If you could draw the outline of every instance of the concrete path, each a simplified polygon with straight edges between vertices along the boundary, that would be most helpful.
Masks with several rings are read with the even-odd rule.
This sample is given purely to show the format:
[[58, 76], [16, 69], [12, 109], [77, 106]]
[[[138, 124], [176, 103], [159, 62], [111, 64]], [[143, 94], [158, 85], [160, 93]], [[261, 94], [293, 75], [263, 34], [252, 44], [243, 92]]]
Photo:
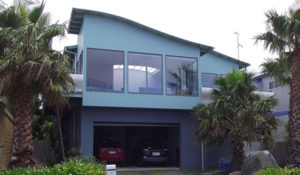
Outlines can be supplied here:
[[117, 170], [119, 172], [130, 172], [145, 171], [177, 171], [181, 169], [177, 167], [118, 167]]
[[165, 167], [143, 168], [135, 167], [131, 167], [129, 168], [118, 168], [117, 171], [117, 175], [221, 175], [223, 174], [216, 170], [207, 171], [193, 170], [180, 170], [179, 168], [175, 167]]

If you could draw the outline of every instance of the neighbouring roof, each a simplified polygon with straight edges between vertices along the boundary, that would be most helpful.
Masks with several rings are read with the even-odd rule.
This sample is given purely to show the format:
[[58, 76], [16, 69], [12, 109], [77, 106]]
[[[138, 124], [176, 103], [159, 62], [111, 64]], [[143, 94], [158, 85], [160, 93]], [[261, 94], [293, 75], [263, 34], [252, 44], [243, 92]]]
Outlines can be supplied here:
[[190, 41], [168, 34], [155, 29], [149, 27], [131, 20], [115, 15], [97, 11], [89, 10], [85, 9], [73, 8], [72, 10], [68, 28], [68, 33], [73, 34], [79, 34], [83, 22], [84, 14], [86, 14], [98, 16], [109, 18], [123, 22], [140, 28], [144, 30], [148, 31], [166, 38], [189, 45], [197, 47], [202, 51], [202, 55], [206, 53], [211, 52], [216, 55], [217, 55], [226, 59], [237, 63], [241, 65], [239, 66], [246, 67], [250, 65], [250, 64], [228, 56], [212, 50], [215, 48], [205, 45]]
[[255, 76], [254, 76], [252, 80], [254, 81], [260, 79], [270, 76], [266, 73], [263, 73]]

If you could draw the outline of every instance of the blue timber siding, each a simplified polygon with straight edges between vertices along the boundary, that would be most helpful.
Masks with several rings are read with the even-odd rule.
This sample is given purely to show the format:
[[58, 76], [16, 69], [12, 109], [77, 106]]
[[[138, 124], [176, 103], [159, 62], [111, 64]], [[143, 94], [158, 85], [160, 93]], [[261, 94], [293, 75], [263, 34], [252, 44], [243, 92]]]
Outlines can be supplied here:
[[[144, 30], [126, 23], [103, 17], [95, 16], [85, 14], [78, 41], [83, 42], [83, 60], [84, 64], [83, 69], [84, 75], [86, 75], [86, 52], [87, 48], [94, 48], [116, 50], [120, 50], [125, 52], [125, 67], [127, 66], [127, 52], [137, 52], [159, 54], [163, 55], [163, 67], [165, 70], [165, 56], [170, 55], [188, 57], [193, 57], [198, 59], [198, 93], [200, 94], [198, 97], [184, 96], [174, 96], [165, 94], [166, 88], [166, 74], [164, 70], [163, 75], [163, 95], [135, 94], [127, 93], [127, 71], [125, 68], [124, 76], [124, 93], [94, 92], [90, 92], [86, 91], [86, 76], [84, 76], [83, 95], [83, 106], [123, 107], [146, 108], [175, 109], [192, 109], [193, 106], [201, 102], [201, 82], [200, 78], [201, 72], [214, 72], [223, 73], [230, 72], [233, 67], [237, 67], [237, 64], [231, 62], [210, 54], [203, 55], [200, 59], [200, 48], [172, 40]], [[79, 43], [79, 52], [81, 47]]]
[[77, 42], [78, 47], [77, 49], [77, 53], [76, 54], [77, 56], [76, 60], [79, 61], [79, 59], [80, 55], [83, 50], [84, 38], [84, 28], [82, 27], [78, 35]]
[[199, 145], [195, 144], [193, 139], [192, 132], [196, 126], [196, 122], [192, 119], [190, 115], [190, 111], [186, 110], [173, 110], [151, 109], [141, 109], [119, 108], [111, 108], [89, 107], [83, 107], [82, 111], [81, 134], [81, 142], [82, 156], [89, 155], [93, 155], [93, 122], [116, 122], [123, 123], [121, 122], [134, 123], [153, 123], [180, 124], [180, 167], [187, 169], [201, 169], [201, 150]]
[[200, 72], [211, 73], [223, 74], [231, 72], [233, 68], [239, 69], [238, 68], [238, 64], [228, 60], [220, 57], [216, 55], [211, 53], [207, 53], [200, 58], [200, 62], [199, 67]]

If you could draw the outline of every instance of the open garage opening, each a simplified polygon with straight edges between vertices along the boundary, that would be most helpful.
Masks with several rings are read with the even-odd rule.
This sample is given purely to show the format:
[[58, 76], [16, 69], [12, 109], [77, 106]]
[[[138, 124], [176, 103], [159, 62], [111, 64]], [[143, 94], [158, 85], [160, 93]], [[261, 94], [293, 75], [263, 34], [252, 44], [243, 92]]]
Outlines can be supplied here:
[[94, 122], [94, 156], [100, 161], [112, 162], [118, 165], [129, 166], [167, 166], [172, 167], [176, 166], [179, 167], [180, 147], [179, 148], [180, 138], [179, 124], [152, 124], [146, 123], [142, 124], [130, 123], [106, 123]]

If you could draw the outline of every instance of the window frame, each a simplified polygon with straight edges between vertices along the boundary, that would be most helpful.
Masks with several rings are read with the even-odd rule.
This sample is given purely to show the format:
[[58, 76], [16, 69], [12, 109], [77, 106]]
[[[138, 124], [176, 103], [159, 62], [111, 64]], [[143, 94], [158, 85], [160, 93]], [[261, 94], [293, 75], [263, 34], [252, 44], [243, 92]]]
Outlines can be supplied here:
[[[199, 85], [199, 71], [198, 58], [196, 57], [181, 56], [169, 55], [165, 55], [165, 79], [166, 87], [165, 92], [166, 96], [173, 96], [190, 97], [198, 97], [200, 96]], [[173, 94], [168, 94], [167, 91], [167, 86], [168, 88], [167, 83], [168, 83], [167, 80], [167, 57], [184, 58], [188, 59], [192, 59], [196, 60], [197, 74], [197, 91], [196, 89], [197, 94], [195, 95], [189, 95]]]
[[[162, 92], [164, 91], [163, 88], [163, 81], [164, 83], [163, 77], [164, 77], [163, 75], [165, 70], [163, 66], [163, 54], [146, 53], [140, 52], [128, 51], [127, 54], [127, 68], [126, 66], [127, 72], [127, 93], [130, 94], [138, 94], [155, 95], [161, 95], [165, 94]], [[137, 54], [152, 55], [157, 56], [161, 56], [161, 71], [162, 71], [161, 75], [162, 85], [161, 89], [162, 89], [161, 93], [147, 93], [131, 92], [129, 90], [129, 67], [128, 69], [129, 63], [129, 55], [130, 53]]]
[[[88, 47], [87, 49], [86, 47], [86, 82], [85, 84], [86, 88], [86, 92], [100, 92], [100, 93], [102, 92], [107, 93], [105, 92], [112, 93], [125, 93], [125, 51], [119, 50], [108, 49], [92, 48]], [[119, 91], [115, 91], [103, 90], [99, 91], [93, 90], [88, 90], [87, 87], [87, 82], [88, 76], [87, 72], [88, 68], [88, 51], [89, 49], [92, 50], [109, 51], [118, 52], [123, 53], [123, 90]]]

